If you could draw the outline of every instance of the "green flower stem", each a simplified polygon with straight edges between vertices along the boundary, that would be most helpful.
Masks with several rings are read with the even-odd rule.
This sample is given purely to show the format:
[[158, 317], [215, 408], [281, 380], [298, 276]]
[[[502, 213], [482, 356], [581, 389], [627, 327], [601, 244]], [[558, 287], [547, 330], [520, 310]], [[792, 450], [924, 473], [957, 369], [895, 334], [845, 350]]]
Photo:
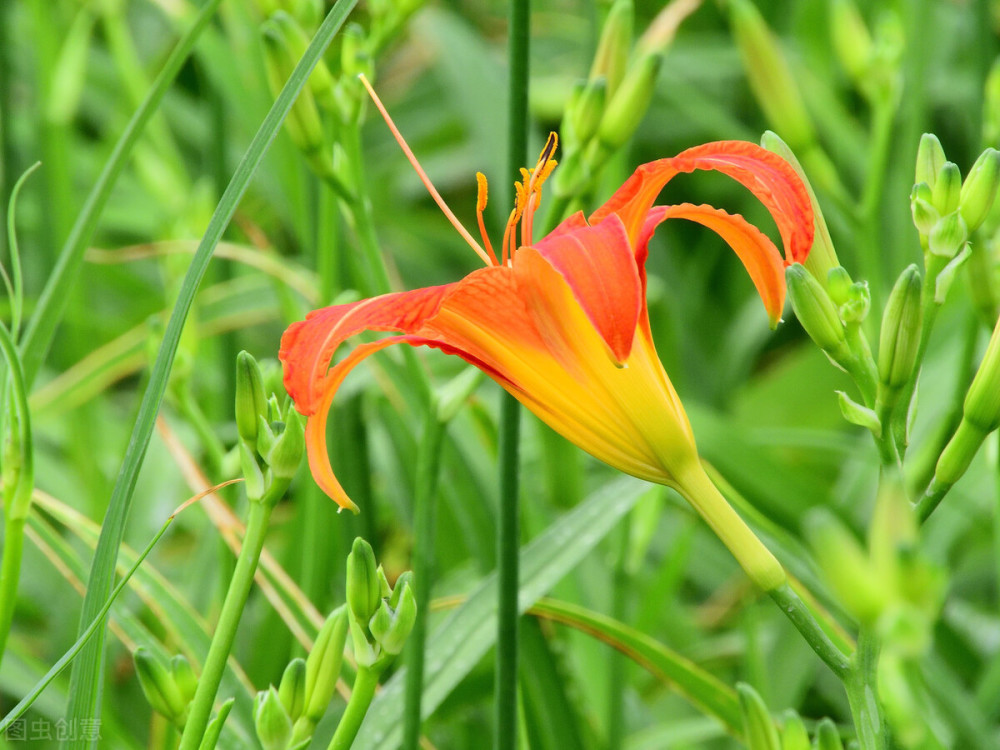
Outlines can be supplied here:
[[[622, 747], [625, 730], [625, 712], [624, 699], [627, 683], [627, 659], [616, 650], [612, 649], [609, 654], [608, 688], [607, 747], [611, 750], [617, 750]], [[631, 537], [631, 515], [626, 515], [621, 521], [616, 542], [615, 561], [613, 572], [612, 617], [619, 622], [628, 622], [628, 593], [631, 587], [628, 565]]]
[[373, 699], [378, 682], [379, 673], [372, 668], [359, 667], [352, 690], [351, 696], [341, 720], [329, 745], [327, 750], [349, 750], [357, 735], [363, 720]]
[[839, 678], [848, 674], [848, 659], [822, 628], [811, 611], [789, 585], [785, 571], [773, 555], [724, 498], [698, 463], [688, 471], [676, 477], [678, 489], [705, 520], [734, 556], [753, 582], [774, 600], [811, 647]]
[[416, 618], [406, 646], [406, 683], [403, 750], [417, 750], [420, 735], [424, 666], [431, 589], [433, 585], [437, 490], [445, 425], [438, 415], [436, 400], [432, 398], [417, 459], [413, 528], [414, 534], [413, 567], [416, 601]]
[[850, 672], [844, 682], [861, 750], [884, 750], [888, 747], [885, 727], [881, 716], [878, 696], [877, 671], [880, 643], [879, 638], [870, 627], [863, 626], [859, 633], [857, 649], [851, 660]]
[[264, 542], [273, 505], [267, 497], [263, 501], [251, 502], [245, 534], [234, 573], [229, 586], [191, 706], [191, 711], [182, 736], [180, 750], [198, 750], [209, 721], [215, 699], [235, 637], [237, 628], [248, 597]]
[[12, 622], [18, 587], [23, 547], [25, 519], [7, 515], [4, 524], [4, 543], [2, 557], [0, 564], [0, 664], [1, 664]]

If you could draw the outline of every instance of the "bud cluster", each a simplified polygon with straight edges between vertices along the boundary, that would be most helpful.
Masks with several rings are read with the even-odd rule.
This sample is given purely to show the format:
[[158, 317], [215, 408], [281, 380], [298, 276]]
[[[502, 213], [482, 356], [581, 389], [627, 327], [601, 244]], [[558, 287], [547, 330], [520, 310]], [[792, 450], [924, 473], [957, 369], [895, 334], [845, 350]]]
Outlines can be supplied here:
[[831, 719], [825, 718], [815, 724], [814, 739], [810, 744], [809, 734], [801, 717], [795, 710], [786, 710], [775, 720], [760, 694], [748, 683], [737, 683], [736, 687], [743, 726], [743, 741], [749, 750], [844, 750], [838, 729]]
[[245, 480], [247, 494], [251, 501], [274, 503], [280, 498], [298, 469], [305, 449], [303, 420], [288, 397], [281, 405], [275, 393], [266, 398], [262, 374], [256, 360], [243, 350], [237, 358], [235, 415], [239, 440], [237, 449]]
[[145, 647], [139, 647], [133, 653], [133, 662], [141, 688], [150, 706], [176, 726], [183, 727], [197, 686], [197, 679], [186, 657], [180, 654], [176, 655], [167, 664], [158, 656]]

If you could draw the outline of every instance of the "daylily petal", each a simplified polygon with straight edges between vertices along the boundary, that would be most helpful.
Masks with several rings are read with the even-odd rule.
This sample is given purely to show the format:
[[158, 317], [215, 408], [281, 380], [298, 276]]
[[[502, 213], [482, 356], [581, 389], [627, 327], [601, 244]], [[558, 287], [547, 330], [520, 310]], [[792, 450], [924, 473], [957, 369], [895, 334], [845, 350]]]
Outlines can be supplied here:
[[535, 246], [540, 253], [564, 278], [592, 324], [600, 334], [616, 364], [621, 365], [630, 353], [644, 299], [636, 261], [624, 226], [617, 216], [613, 215], [596, 226], [581, 225], [558, 234], [550, 234]]
[[732, 215], [720, 209], [705, 205], [680, 204], [672, 206], [656, 206], [648, 212], [639, 241], [641, 248], [637, 248], [637, 258], [644, 260], [647, 253], [646, 246], [658, 224], [669, 218], [682, 218], [697, 222], [715, 231], [729, 244], [743, 263], [763, 302], [773, 328], [777, 325], [783, 310], [785, 293], [784, 264], [779, 252], [770, 239], [754, 226], [738, 215]]
[[611, 198], [589, 217], [593, 225], [611, 214], [618, 214], [627, 228], [632, 244], [638, 243], [646, 216], [662, 188], [676, 175], [704, 169], [720, 171], [743, 184], [762, 202], [772, 215], [781, 235], [787, 263], [802, 262], [808, 254], [813, 238], [813, 225], [810, 199], [804, 185], [791, 167], [780, 157], [752, 143], [739, 141], [720, 141], [691, 148], [676, 156], [641, 165]]

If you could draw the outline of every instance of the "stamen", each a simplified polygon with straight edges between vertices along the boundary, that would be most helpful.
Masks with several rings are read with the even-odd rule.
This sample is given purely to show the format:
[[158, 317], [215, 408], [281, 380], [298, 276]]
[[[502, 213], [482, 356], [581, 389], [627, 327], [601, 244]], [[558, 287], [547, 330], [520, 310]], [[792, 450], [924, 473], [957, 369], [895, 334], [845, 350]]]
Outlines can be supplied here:
[[485, 247], [489, 254], [493, 265], [499, 265], [496, 255], [493, 249], [486, 230], [484, 220], [483, 214], [487, 204], [488, 196], [488, 184], [485, 175], [478, 171], [476, 175], [478, 191], [477, 196], [477, 218], [480, 231]]
[[530, 172], [530, 181], [528, 177], [529, 173], [526, 169], [521, 170], [526, 186], [524, 191], [525, 199], [522, 208], [523, 216], [521, 226], [522, 245], [528, 245], [532, 244], [533, 222], [533, 215], [541, 201], [541, 189], [542, 185], [557, 164], [552, 158], [558, 143], [558, 138], [555, 132], [550, 132], [545, 145], [534, 168]]
[[420, 165], [379, 98], [363, 73], [359, 77], [397, 142], [431, 196], [448, 219], [463, 238], [472, 248], [487, 264], [491, 264], [491, 258], [464, 227], [446, 204]]

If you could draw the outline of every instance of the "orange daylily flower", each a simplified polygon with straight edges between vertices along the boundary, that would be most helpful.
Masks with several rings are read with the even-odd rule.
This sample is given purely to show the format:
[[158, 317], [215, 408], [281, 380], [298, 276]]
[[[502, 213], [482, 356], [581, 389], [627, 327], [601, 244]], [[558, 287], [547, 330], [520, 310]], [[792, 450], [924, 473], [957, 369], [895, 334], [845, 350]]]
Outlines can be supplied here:
[[[748, 142], [724, 141], [697, 146], [672, 157], [642, 165], [603, 206], [588, 217], [577, 212], [540, 241], [532, 241], [532, 216], [539, 203], [541, 186], [554, 165], [555, 136], [551, 136], [534, 170], [522, 170], [517, 203], [507, 226], [499, 259], [483, 231], [485, 252], [455, 220], [402, 144], [439, 204], [488, 265], [451, 284], [391, 294], [317, 310], [288, 328], [280, 345], [286, 386], [300, 412], [308, 416], [306, 435], [309, 462], [315, 480], [341, 507], [357, 510], [331, 470], [326, 445], [326, 420], [337, 389], [351, 369], [370, 354], [396, 343], [432, 347], [460, 357], [485, 372], [549, 426], [597, 458], [631, 475], [679, 488], [689, 498], [703, 481], [691, 427], [680, 401], [657, 356], [650, 330], [645, 298], [647, 245], [658, 224], [669, 218], [683, 218], [713, 229], [731, 246], [745, 266], [762, 299], [773, 326], [780, 318], [785, 296], [784, 266], [804, 260], [812, 243], [813, 219], [809, 196], [794, 170], [778, 156]], [[706, 205], [653, 205], [660, 191], [675, 175], [699, 170], [717, 170], [741, 182], [766, 206], [776, 222], [785, 252], [783, 257], [768, 237], [741, 217]], [[364, 331], [396, 332], [395, 336], [359, 345], [331, 368], [334, 353], [345, 340]], [[485, 180], [480, 174], [479, 226], [486, 200]], [[699, 507], [723, 538], [726, 534], [705, 510]]]

